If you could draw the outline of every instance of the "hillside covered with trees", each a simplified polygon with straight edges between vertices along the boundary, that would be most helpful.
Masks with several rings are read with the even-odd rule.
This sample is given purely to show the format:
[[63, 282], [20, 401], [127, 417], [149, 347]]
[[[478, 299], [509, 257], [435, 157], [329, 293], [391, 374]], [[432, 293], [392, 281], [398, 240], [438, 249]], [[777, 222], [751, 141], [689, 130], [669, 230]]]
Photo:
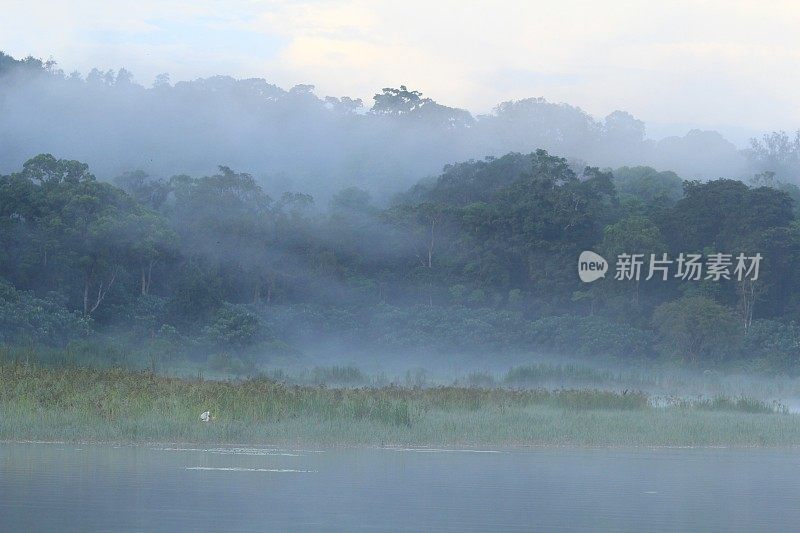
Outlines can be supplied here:
[[648, 137], [645, 123], [624, 110], [617, 110], [596, 118], [577, 106], [533, 97], [499, 103], [489, 113], [478, 115], [438, 102], [411, 86], [376, 87], [372, 103], [349, 96], [317, 96], [313, 85], [303, 84], [284, 89], [264, 79], [235, 79], [224, 75], [185, 81], [171, 81], [167, 74], [159, 75], [150, 87], [144, 87], [127, 69], [66, 73], [54, 62], [28, 58], [21, 60], [0, 54], [0, 173], [11, 173], [38, 153], [50, 153], [87, 163], [98, 176], [113, 176], [136, 168], [161, 177], [184, 173], [196, 177], [212, 173], [220, 163], [250, 172], [268, 193], [276, 197], [286, 190], [301, 190], [327, 202], [335, 192], [353, 185], [370, 191], [382, 206], [389, 196], [413, 186], [421, 177], [437, 174], [446, 164], [515, 152], [527, 153], [541, 148], [566, 158], [580, 168], [587, 163], [600, 168], [643, 165], [672, 170], [685, 179], [746, 178], [770, 170], [783, 180], [794, 180], [800, 171], [800, 138], [781, 132], [770, 133], [742, 150], [716, 131], [691, 130], [682, 135], [659, 139]]
[[[683, 181], [674, 173], [639, 167], [574, 169], [567, 160], [540, 150], [454, 164], [396, 196], [389, 206], [379, 208], [366, 190], [353, 187], [341, 190], [322, 206], [303, 190], [270, 197], [250, 174], [222, 166], [213, 176], [157, 178], [136, 170], [101, 182], [84, 163], [43, 154], [30, 159], [18, 171], [0, 178], [0, 335], [6, 344], [80, 346], [106, 358], [123, 349], [145, 359], [152, 352], [199, 359], [225, 354], [247, 362], [264, 361], [277, 354], [299, 354], [322, 344], [400, 357], [407, 352], [492, 354], [511, 352], [670, 360], [706, 367], [727, 364], [790, 372], [800, 369], [800, 280], [794, 275], [800, 258], [799, 189], [765, 173], [746, 184], [738, 180]], [[610, 259], [620, 252], [659, 253], [759, 252], [764, 257], [759, 279], [748, 286], [732, 280], [621, 282], [610, 276], [591, 284], [580, 283], [576, 270], [578, 254], [592, 249]]]

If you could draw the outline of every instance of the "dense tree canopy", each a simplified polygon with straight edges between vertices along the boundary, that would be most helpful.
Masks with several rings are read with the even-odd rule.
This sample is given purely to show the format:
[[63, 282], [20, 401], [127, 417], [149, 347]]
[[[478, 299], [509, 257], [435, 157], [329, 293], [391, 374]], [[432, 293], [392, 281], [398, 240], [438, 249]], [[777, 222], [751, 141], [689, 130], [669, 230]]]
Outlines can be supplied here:
[[[108, 182], [96, 179], [85, 164], [44, 154], [27, 161], [19, 172], [0, 177], [0, 311], [4, 341], [25, 339], [62, 344], [83, 336], [124, 330], [144, 342], [177, 343], [195, 350], [252, 350], [261, 354], [328, 339], [386, 349], [529, 350], [586, 353], [594, 346], [619, 357], [667, 356], [698, 363], [767, 356], [779, 347], [781, 365], [799, 363], [793, 323], [800, 318], [800, 282], [792, 276], [800, 254], [800, 231], [790, 190], [762, 178], [751, 187], [737, 180], [681, 181], [674, 173], [629, 166], [615, 171], [576, 166], [540, 150], [447, 166], [439, 176], [421, 181], [385, 208], [376, 207], [368, 191], [351, 186], [334, 195], [327, 206], [317, 206], [310, 195], [291, 191], [272, 199], [251, 175], [223, 166], [213, 176], [156, 178], [139, 171], [126, 173]], [[628, 284], [613, 280], [614, 258], [622, 253], [668, 254], [713, 252], [763, 254], [760, 278], [750, 286], [731, 278], [717, 282], [647, 279]], [[582, 250], [596, 250], [610, 261], [611, 274], [589, 286], [580, 282], [574, 267]], [[414, 97], [387, 92], [386, 99]]]

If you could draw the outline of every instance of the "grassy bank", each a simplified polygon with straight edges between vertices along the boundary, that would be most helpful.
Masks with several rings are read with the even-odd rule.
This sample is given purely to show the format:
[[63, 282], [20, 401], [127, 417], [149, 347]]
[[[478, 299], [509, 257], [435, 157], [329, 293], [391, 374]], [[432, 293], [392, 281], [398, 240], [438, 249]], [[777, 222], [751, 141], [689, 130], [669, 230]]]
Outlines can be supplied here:
[[[390, 387], [346, 389], [285, 385], [266, 379], [231, 382], [174, 379], [132, 371], [43, 368], [16, 363], [0, 364], [0, 439], [142, 442], [173, 442], [273, 444], [310, 443], [325, 445], [370, 445], [393, 444], [424, 445], [754, 445], [776, 446], [800, 444], [800, 416], [787, 414], [775, 406], [754, 400], [721, 398], [692, 401], [684, 400], [658, 404], [640, 392], [623, 394], [593, 390], [520, 390], [453, 387], [417, 388]], [[210, 410], [217, 419], [210, 423], [201, 423], [198, 418], [203, 410]]]

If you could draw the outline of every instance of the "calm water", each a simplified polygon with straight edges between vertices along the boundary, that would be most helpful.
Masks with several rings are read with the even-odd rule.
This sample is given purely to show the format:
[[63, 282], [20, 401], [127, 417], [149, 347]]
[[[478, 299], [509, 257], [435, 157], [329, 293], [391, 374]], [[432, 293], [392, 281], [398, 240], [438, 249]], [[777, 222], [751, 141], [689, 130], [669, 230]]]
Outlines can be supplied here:
[[561, 530], [666, 531], [783, 531], [800, 529], [800, 451], [701, 449], [607, 450], [544, 449], [507, 451], [374, 449], [338, 449], [334, 450], [122, 447], [51, 444], [0, 444], [0, 531], [186, 530], [191, 531], [496, 531]]

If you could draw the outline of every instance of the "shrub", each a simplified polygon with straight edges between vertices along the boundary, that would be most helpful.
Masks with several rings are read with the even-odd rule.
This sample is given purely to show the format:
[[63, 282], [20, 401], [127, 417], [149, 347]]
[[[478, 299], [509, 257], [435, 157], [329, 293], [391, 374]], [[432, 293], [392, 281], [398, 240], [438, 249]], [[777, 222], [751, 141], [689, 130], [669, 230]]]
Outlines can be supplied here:
[[693, 362], [706, 361], [719, 362], [736, 355], [735, 350], [741, 338], [741, 332], [731, 311], [704, 296], [685, 296], [679, 299], [662, 304], [654, 312], [652, 321], [660, 339], [659, 350], [666, 355], [676, 356]]
[[223, 346], [231, 346], [239, 348], [252, 344], [259, 333], [260, 326], [258, 318], [253, 314], [237, 306], [225, 306], [218, 311], [211, 325], [205, 327], [203, 331], [207, 339], [212, 343]]
[[619, 323], [597, 316], [578, 317], [574, 316], [544, 317], [532, 323], [532, 342], [535, 346], [559, 353], [589, 356], [604, 355], [614, 357], [627, 358], [651, 354], [650, 335], [646, 332], [626, 324]]
[[18, 291], [7, 282], [0, 280], [0, 342], [27, 342], [63, 347], [72, 340], [84, 338], [90, 334], [92, 323], [91, 319], [68, 309], [61, 305], [53, 298], [37, 298], [30, 292]]

